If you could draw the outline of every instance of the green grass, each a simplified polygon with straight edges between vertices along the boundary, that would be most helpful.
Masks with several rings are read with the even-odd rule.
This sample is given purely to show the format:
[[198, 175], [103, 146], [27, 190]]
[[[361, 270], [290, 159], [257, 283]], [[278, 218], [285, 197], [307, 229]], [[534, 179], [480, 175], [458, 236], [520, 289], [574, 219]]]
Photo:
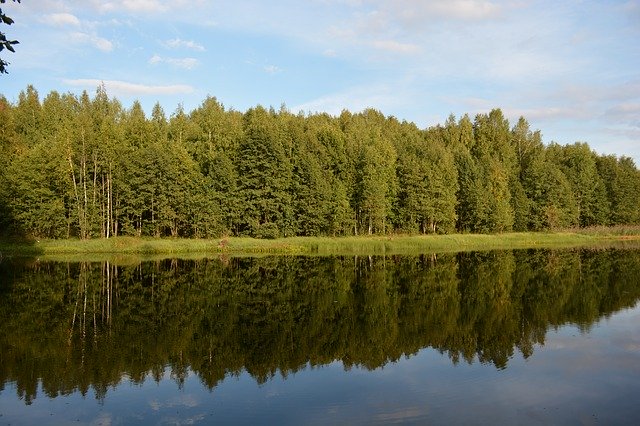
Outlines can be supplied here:
[[188, 257], [201, 257], [218, 254], [240, 255], [271, 254], [314, 254], [323, 255], [412, 254], [442, 252], [475, 251], [502, 249], [632, 246], [640, 246], [640, 227], [618, 227], [571, 230], [559, 232], [539, 232], [509, 233], [488, 235], [482, 234], [462, 234], [415, 236], [401, 235], [381, 236], [323, 237], [298, 237], [267, 240], [234, 237], [219, 239], [185, 239], [118, 237], [106, 239], [79, 240], [75, 239], [60, 240], [0, 241], [0, 256], [40, 256], [62, 258], [78, 258], [87, 259], [120, 257], [124, 262], [128, 257], [132, 260], [139, 258]]

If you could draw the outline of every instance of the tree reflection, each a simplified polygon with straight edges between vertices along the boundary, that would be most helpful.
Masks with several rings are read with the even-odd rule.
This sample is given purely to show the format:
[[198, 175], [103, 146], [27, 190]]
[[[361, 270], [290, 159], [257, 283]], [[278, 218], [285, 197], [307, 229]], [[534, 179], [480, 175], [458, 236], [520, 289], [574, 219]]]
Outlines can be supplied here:
[[590, 250], [560, 251], [515, 251], [384, 257], [274, 257], [187, 261], [169, 260], [142, 263], [136, 266], [117, 266], [110, 263], [0, 263], [0, 383], [14, 382], [21, 398], [29, 405], [40, 388], [50, 398], [78, 391], [86, 396], [91, 389], [99, 400], [125, 377], [135, 383], [163, 379], [168, 367], [171, 378], [181, 385], [192, 370], [210, 390], [227, 376], [247, 371], [261, 384], [277, 374], [285, 376], [305, 368], [340, 361], [346, 369], [356, 366], [374, 369], [430, 346], [449, 356], [453, 363], [479, 361], [504, 369], [517, 351], [527, 358], [543, 343], [547, 329], [574, 322], [587, 331], [599, 318], [635, 304], [640, 295], [636, 282], [640, 272], [640, 251]]

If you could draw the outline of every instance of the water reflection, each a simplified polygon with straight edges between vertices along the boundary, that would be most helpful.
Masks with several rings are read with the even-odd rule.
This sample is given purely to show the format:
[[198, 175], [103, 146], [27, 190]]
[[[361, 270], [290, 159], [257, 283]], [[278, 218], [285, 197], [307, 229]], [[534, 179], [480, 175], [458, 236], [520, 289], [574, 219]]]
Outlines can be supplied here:
[[423, 256], [365, 257], [279, 257], [218, 259], [193, 261], [167, 260], [122, 267], [109, 263], [0, 263], [0, 392], [8, 382], [27, 405], [41, 392], [50, 398], [92, 392], [101, 400], [125, 378], [139, 385], [150, 379], [160, 384], [166, 373], [181, 387], [192, 373], [209, 389], [214, 389], [228, 376], [248, 374], [260, 384], [280, 373], [283, 377], [316, 366], [340, 364], [341, 368], [376, 369], [429, 346], [448, 356], [453, 364], [478, 362], [505, 369], [516, 359], [528, 359], [545, 340], [548, 330], [571, 322], [584, 332], [602, 317], [635, 304], [640, 297], [640, 251], [590, 250], [559, 251], [531, 250]]

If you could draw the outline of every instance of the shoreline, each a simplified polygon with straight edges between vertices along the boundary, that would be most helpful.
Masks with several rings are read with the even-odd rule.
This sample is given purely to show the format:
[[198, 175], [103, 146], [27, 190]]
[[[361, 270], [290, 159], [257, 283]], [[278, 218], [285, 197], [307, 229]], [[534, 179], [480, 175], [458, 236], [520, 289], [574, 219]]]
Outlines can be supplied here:
[[106, 255], [125, 255], [177, 257], [204, 257], [211, 255], [381, 255], [500, 250], [545, 248], [549, 249], [574, 248], [640, 247], [640, 229], [633, 228], [625, 231], [603, 228], [595, 231], [529, 232], [494, 234], [401, 235], [332, 237], [293, 237], [273, 239], [261, 239], [238, 237], [207, 239], [133, 237], [120, 237], [88, 239], [40, 240], [23, 241], [15, 240], [0, 240], [0, 257], [45, 257], [65, 255], [81, 256]]

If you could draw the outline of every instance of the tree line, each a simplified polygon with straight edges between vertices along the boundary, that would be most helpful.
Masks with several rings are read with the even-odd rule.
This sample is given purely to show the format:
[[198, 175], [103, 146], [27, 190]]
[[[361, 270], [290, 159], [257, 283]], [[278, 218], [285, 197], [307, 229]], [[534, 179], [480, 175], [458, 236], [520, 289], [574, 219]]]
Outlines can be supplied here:
[[476, 116], [449, 117], [444, 124], [424, 129], [371, 109], [356, 114], [345, 110], [338, 116], [298, 113], [258, 106], [243, 113], [225, 107], [213, 97], [207, 97], [199, 107], [188, 113], [180, 106], [168, 117], [158, 103], [148, 118], [137, 100], [128, 109], [99, 86], [94, 96], [52, 92], [41, 100], [36, 89], [29, 85], [12, 104], [0, 95], [0, 232], [40, 238], [91, 238], [124, 235], [189, 237], [250, 236], [262, 238], [289, 236], [475, 232], [487, 233], [640, 223], [640, 172], [630, 157], [596, 154], [585, 142], [562, 146], [555, 143], [544, 144], [540, 131], [533, 131], [524, 117], [512, 126], [499, 108]]

